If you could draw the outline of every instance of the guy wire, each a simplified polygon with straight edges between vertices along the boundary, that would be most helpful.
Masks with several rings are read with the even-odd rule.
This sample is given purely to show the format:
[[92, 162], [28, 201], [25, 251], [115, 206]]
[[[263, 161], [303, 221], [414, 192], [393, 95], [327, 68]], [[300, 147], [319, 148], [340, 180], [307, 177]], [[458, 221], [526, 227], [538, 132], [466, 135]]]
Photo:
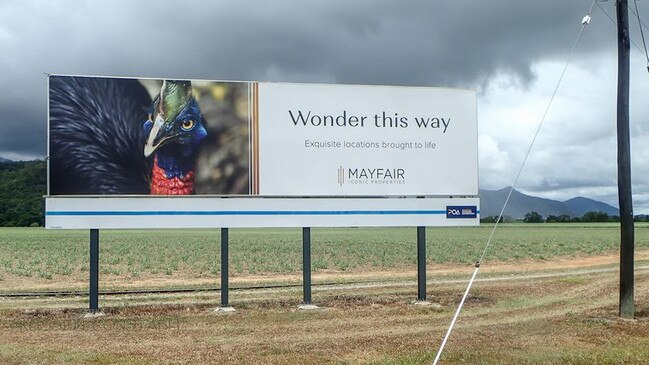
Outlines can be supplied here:
[[462, 309], [465, 301], [475, 280], [481, 264], [491, 244], [493, 237], [513, 192], [518, 183], [520, 177], [540, 131], [545, 121], [546, 117], [555, 97], [583, 33], [590, 20], [590, 15], [597, 0], [593, 0], [587, 14], [582, 22], [582, 26], [579, 31], [575, 41], [556, 85], [533, 137], [526, 154], [513, 183], [510, 188], [509, 192], [493, 228], [483, 251], [475, 265], [475, 269], [453, 318], [439, 348], [436, 356], [432, 365], [437, 365], [444, 348]]

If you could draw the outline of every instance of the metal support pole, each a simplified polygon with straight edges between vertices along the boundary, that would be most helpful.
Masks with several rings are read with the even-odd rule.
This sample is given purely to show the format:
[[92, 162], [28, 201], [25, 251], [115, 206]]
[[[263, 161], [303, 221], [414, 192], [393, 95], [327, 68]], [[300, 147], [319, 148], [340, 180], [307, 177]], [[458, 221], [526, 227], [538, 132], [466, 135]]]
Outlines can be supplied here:
[[634, 229], [632, 195], [630, 152], [629, 107], [629, 83], [630, 61], [629, 57], [630, 45], [628, 22], [628, 0], [616, 0], [618, 32], [618, 79], [617, 102], [617, 137], [618, 149], [617, 153], [618, 171], [618, 191], [620, 212], [621, 232], [620, 255], [620, 282], [619, 305], [619, 316], [625, 318], [634, 318], [635, 311], [634, 306]]
[[228, 228], [221, 228], [221, 304], [220, 304], [222, 308], [229, 307], [229, 259], [228, 244], [229, 246]]
[[422, 302], [426, 302], [426, 231], [424, 226], [418, 226], [417, 229], [417, 251], [418, 273], [418, 295], [417, 300]]
[[95, 313], [99, 312], [98, 297], [99, 289], [98, 291], [99, 271], [99, 229], [90, 229], [90, 238], [89, 277], [89, 313]]
[[304, 227], [303, 230], [303, 303], [307, 305], [311, 305], [311, 242], [310, 227]]

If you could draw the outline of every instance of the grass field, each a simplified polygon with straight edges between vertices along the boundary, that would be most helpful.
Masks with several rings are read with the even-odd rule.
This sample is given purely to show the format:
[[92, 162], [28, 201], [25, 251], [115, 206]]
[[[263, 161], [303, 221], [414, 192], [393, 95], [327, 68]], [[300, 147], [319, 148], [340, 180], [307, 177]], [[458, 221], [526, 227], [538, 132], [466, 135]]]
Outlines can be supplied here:
[[[423, 307], [411, 304], [416, 294], [416, 237], [414, 229], [312, 229], [314, 281], [331, 281], [343, 284], [314, 288], [314, 302], [324, 309], [300, 312], [301, 288], [231, 291], [230, 301], [238, 312], [219, 316], [211, 310], [219, 301], [219, 293], [100, 296], [100, 305], [107, 316], [92, 320], [81, 319], [88, 305], [86, 297], [15, 299], [0, 296], [0, 364], [430, 364], [462, 294], [476, 258], [492, 227], [427, 229], [428, 297], [438, 305]], [[617, 253], [619, 230], [616, 224], [538, 225], [512, 224], [499, 227], [489, 255], [444, 354], [442, 364], [649, 364], [649, 225], [638, 225], [636, 229], [636, 320], [617, 319]], [[218, 283], [219, 231], [194, 231], [101, 231], [101, 286], [138, 288], [201, 285]], [[47, 231], [40, 229], [0, 229], [0, 292], [69, 288], [87, 289], [88, 231]], [[301, 282], [301, 231], [297, 229], [278, 230], [230, 230], [231, 277], [233, 282]]]
[[[104, 284], [114, 282], [128, 283], [147, 279], [212, 278], [219, 275], [219, 230], [135, 230], [119, 231], [101, 230], [100, 245], [100, 273]], [[32, 285], [69, 287], [87, 281], [88, 259], [88, 231], [57, 231], [34, 228], [1, 228], [0, 234], [0, 291], [28, 289]], [[312, 267], [315, 272], [360, 272], [416, 268], [416, 233], [414, 228], [388, 228], [326, 229], [312, 229]], [[499, 227], [486, 261], [515, 262], [525, 260], [550, 260], [557, 257], [596, 255], [613, 252], [618, 249], [619, 229], [616, 224], [506, 224]], [[233, 277], [259, 275], [299, 273], [301, 269], [301, 229], [233, 229], [230, 233], [230, 272]], [[492, 226], [465, 228], [428, 228], [427, 233], [427, 261], [430, 265], [443, 264], [471, 264], [480, 255]], [[638, 225], [636, 229], [636, 248], [649, 248], [649, 225]]]

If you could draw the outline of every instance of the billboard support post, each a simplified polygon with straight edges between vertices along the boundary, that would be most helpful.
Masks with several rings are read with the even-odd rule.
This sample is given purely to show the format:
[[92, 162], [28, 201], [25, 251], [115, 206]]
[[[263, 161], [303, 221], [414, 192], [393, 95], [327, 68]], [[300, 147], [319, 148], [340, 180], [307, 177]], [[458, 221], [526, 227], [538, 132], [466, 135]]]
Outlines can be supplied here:
[[99, 271], [99, 229], [90, 229], [90, 242], [89, 249], [90, 253], [89, 260], [89, 314], [95, 314], [99, 312], [98, 297], [99, 289], [98, 291]]
[[311, 242], [311, 238], [310, 227], [303, 227], [303, 304], [307, 306], [311, 305]]
[[417, 252], [418, 274], [418, 292], [417, 301], [422, 302], [426, 302], [426, 231], [424, 226], [417, 226]]
[[221, 308], [225, 308], [229, 307], [229, 259], [228, 244], [229, 246], [228, 228], [221, 228], [221, 292], [221, 300], [220, 304]]

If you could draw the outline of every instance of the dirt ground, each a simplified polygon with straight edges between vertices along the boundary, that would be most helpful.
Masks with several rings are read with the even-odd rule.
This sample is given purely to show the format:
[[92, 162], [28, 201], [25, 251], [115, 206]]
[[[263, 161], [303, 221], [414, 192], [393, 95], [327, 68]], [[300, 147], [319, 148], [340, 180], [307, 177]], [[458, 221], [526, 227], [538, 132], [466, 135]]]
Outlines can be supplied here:
[[[83, 320], [87, 303], [85, 297], [16, 299], [0, 297], [0, 364], [430, 364], [460, 300], [473, 267], [462, 266], [429, 267], [428, 296], [433, 305], [423, 306], [411, 304], [416, 294], [413, 272], [381, 272], [361, 274], [321, 273], [313, 281], [342, 281], [340, 285], [314, 288], [313, 301], [321, 309], [306, 311], [296, 309], [301, 301], [301, 288], [231, 291], [230, 301], [236, 312], [222, 315], [212, 311], [219, 300], [218, 293], [101, 296], [99, 302], [106, 316]], [[517, 263], [496, 263], [484, 266], [444, 352], [441, 364], [649, 364], [649, 251], [637, 253], [635, 285], [636, 318], [624, 321], [617, 316], [618, 280], [615, 255]], [[233, 277], [233, 285], [251, 282], [299, 281], [300, 277]], [[344, 284], [348, 274], [351, 281], [366, 283]]]

